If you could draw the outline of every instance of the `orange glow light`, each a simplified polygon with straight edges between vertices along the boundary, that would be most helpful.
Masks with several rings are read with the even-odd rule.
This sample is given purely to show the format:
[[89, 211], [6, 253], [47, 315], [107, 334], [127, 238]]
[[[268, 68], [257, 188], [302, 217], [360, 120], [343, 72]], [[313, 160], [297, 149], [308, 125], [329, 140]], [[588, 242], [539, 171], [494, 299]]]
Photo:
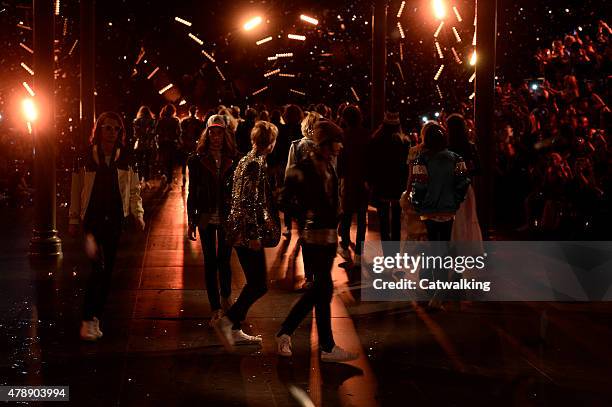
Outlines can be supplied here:
[[445, 5], [443, 0], [433, 0], [432, 4], [435, 17], [440, 20], [444, 19], [446, 16], [446, 5]]
[[257, 16], [247, 21], [243, 26], [244, 30], [249, 31], [261, 24], [263, 20], [262, 18], [263, 17]]
[[29, 98], [27, 98], [22, 101], [22, 106], [23, 112], [25, 117], [28, 122], [33, 122], [37, 120], [38, 116], [38, 110], [35, 104], [33, 99]]

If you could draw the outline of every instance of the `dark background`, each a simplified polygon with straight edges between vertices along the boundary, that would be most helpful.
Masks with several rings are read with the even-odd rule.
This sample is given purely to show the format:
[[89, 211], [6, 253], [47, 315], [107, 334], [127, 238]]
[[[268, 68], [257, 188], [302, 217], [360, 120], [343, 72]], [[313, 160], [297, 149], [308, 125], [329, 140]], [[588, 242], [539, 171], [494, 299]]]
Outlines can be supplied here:
[[[370, 80], [371, 22], [371, 3], [367, 1], [231, 1], [175, 1], [171, 2], [111, 0], [96, 2], [97, 111], [118, 110], [131, 119], [141, 104], [149, 104], [156, 112], [164, 103], [186, 101], [179, 111], [183, 115], [190, 104], [197, 104], [206, 109], [221, 103], [247, 105], [264, 104], [269, 107], [290, 103], [307, 104], [324, 102], [334, 107], [343, 101], [356, 102], [351, 86], [367, 111]], [[434, 19], [429, 0], [408, 1], [400, 19], [407, 38], [401, 40], [396, 24], [400, 1], [390, 1], [388, 16], [388, 58], [387, 103], [390, 109], [399, 109], [408, 126], [417, 126], [421, 117], [443, 108], [450, 109], [462, 102], [468, 103], [474, 86], [467, 81], [474, 69], [467, 64], [472, 48], [474, 2], [463, 0], [450, 1], [447, 22], [439, 37], [445, 56], [445, 68], [439, 81], [442, 98], [438, 95], [433, 78], [441, 62], [434, 48], [433, 34], [439, 22]], [[497, 74], [500, 81], [520, 82], [534, 73], [533, 55], [538, 47], [550, 46], [551, 41], [581, 26], [586, 34], [594, 27], [606, 8], [603, 1], [558, 1], [498, 0]], [[19, 65], [22, 60], [31, 66], [32, 56], [19, 46], [19, 42], [32, 46], [32, 32], [16, 27], [19, 21], [31, 27], [31, 2], [20, 1], [4, 2], [0, 6], [0, 41], [4, 46], [0, 58], [0, 113], [10, 126], [24, 127], [14, 104], [27, 94], [21, 84], [32, 79]], [[78, 36], [78, 1], [61, 1], [56, 27], [57, 55], [58, 122], [68, 123], [68, 119], [78, 117], [78, 77], [79, 47], [68, 54]], [[248, 17], [255, 14], [263, 15], [265, 22], [253, 32], [245, 33], [240, 27]], [[295, 74], [296, 78], [273, 77], [265, 79], [263, 73], [277, 68]], [[266, 58], [278, 52], [294, 52], [294, 58], [269, 62]], [[301, 12], [319, 18], [319, 25], [314, 27], [299, 21]], [[213, 64], [201, 52], [202, 48], [213, 55], [226, 80], [222, 81]], [[285, 39], [287, 33], [305, 34], [308, 40], [302, 42]], [[450, 49], [454, 45], [464, 61], [461, 65], [455, 63]], [[275, 36], [274, 41], [257, 47], [254, 42], [269, 35]], [[462, 38], [462, 44], [457, 44], [450, 28], [454, 23]], [[464, 20], [458, 23], [450, 8], [456, 4]], [[161, 97], [157, 91], [171, 82], [176, 86]], [[193, 22], [192, 28], [174, 21], [176, 15]], [[202, 47], [187, 36], [190, 31], [205, 42]], [[146, 77], [157, 65], [161, 68], [151, 81]], [[404, 60], [399, 59], [399, 43], [403, 43]], [[257, 96], [250, 95], [264, 86], [269, 88]], [[135, 64], [142, 49], [145, 53], [140, 63]], [[400, 62], [403, 79], [395, 62]], [[306, 92], [305, 97], [290, 91]]]

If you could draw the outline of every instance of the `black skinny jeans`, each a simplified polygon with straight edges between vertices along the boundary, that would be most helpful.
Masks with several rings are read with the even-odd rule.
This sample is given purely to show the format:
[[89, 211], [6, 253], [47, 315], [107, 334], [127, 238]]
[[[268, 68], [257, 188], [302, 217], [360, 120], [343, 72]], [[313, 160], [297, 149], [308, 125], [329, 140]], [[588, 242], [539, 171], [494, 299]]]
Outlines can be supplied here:
[[310, 271], [314, 277], [314, 281], [312, 287], [306, 291], [294, 305], [283, 323], [277, 337], [286, 334], [291, 336], [298, 326], [314, 307], [318, 334], [319, 346], [322, 351], [330, 352], [335, 345], [331, 325], [331, 302], [334, 288], [331, 273], [333, 264], [336, 254], [336, 245], [318, 245], [303, 243], [302, 247], [304, 264], [305, 269]]
[[350, 230], [352, 222], [353, 213], [357, 212], [357, 229], [355, 249], [355, 255], [361, 255], [362, 249], [362, 245], [365, 239], [366, 229], [366, 224], [367, 206], [363, 206], [353, 211], [343, 213], [341, 217], [339, 234], [341, 238], [341, 242], [340, 244], [343, 248], [348, 249], [350, 244]]
[[91, 227], [84, 226], [84, 230], [87, 243], [89, 234], [92, 236], [97, 246], [97, 257], [90, 259], [92, 268], [88, 281], [85, 293], [83, 312], [83, 320], [88, 321], [92, 321], [94, 317], [100, 318], [103, 312], [108, 296], [110, 288], [113, 268], [115, 263], [122, 226], [121, 221], [112, 220], [108, 220]]
[[252, 305], [267, 292], [267, 277], [265, 253], [263, 249], [259, 250], [252, 250], [248, 248], [236, 246], [235, 249], [246, 278], [246, 283], [236, 301], [226, 314], [233, 324], [232, 329], [236, 330], [241, 328], [241, 323], [245, 320], [247, 312]]
[[205, 228], [199, 228], [204, 258], [205, 274], [205, 279], [209, 303], [212, 311], [221, 309], [220, 298], [219, 294], [225, 298], [229, 298], [231, 294], [231, 275], [230, 260], [232, 247], [227, 244], [225, 232], [221, 226], [209, 223]]

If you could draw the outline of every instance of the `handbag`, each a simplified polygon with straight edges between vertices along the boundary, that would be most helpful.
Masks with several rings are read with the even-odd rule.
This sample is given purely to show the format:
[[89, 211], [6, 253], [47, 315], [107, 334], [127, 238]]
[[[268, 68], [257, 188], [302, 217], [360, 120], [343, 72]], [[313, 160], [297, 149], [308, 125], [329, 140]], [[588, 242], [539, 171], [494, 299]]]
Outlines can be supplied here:
[[264, 227], [262, 239], [262, 246], [267, 248], [271, 248], [276, 247], [279, 243], [281, 235], [280, 231], [281, 227], [280, 216], [278, 215], [278, 211], [265, 211], [264, 216]]

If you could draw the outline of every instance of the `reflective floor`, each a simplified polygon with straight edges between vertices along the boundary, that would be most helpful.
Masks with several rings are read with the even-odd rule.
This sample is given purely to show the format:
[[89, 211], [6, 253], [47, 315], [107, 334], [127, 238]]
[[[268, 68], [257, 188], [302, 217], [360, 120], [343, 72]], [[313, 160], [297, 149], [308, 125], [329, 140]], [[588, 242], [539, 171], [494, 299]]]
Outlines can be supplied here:
[[[339, 256], [333, 271], [336, 291], [332, 304], [333, 328], [336, 343], [361, 355], [357, 361], [343, 364], [320, 364], [315, 327], [309, 317], [293, 335], [294, 356], [288, 360], [275, 355], [274, 335], [298, 293], [303, 277], [300, 254], [295, 245], [297, 236], [266, 252], [271, 290], [250, 310], [245, 331], [264, 335], [263, 347], [241, 346], [233, 355], [225, 352], [208, 324], [210, 311], [206, 297], [201, 243], [186, 240], [185, 196], [178, 185], [164, 192], [156, 188], [144, 192], [147, 228], [143, 234], [131, 228], [124, 234], [105, 317], [101, 323], [105, 336], [96, 344], [82, 343], [78, 338], [83, 290], [89, 270], [79, 240], [63, 236], [64, 258], [57, 268], [28, 261], [27, 254], [32, 211], [28, 209], [0, 209], [0, 225], [3, 231], [0, 258], [0, 385], [68, 385], [72, 405], [102, 406], [181, 405], [291, 406], [462, 405], [612, 405], [612, 305], [608, 303], [450, 303], [443, 312], [427, 312], [416, 303], [383, 303], [359, 301], [359, 273], [345, 268]], [[233, 295], [237, 295], [245, 280], [233, 253]], [[370, 210], [368, 240], [378, 240], [375, 212]], [[65, 231], [67, 209], [58, 210], [59, 231]]]

